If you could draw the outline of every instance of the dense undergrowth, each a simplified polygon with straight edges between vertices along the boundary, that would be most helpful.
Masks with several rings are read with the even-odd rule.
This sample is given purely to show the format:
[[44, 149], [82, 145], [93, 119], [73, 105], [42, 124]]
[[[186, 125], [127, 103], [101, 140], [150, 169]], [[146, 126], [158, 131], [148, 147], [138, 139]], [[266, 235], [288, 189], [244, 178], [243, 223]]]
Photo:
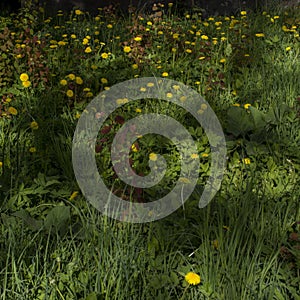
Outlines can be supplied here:
[[[181, 16], [157, 5], [152, 14], [147, 15], [134, 11], [128, 17], [117, 17], [112, 9], [101, 9], [96, 17], [75, 9], [69, 13], [58, 12], [57, 16], [45, 18], [42, 12], [24, 9], [19, 13], [1, 18], [0, 32], [0, 196], [1, 218], [0, 253], [1, 299], [279, 299], [299, 299], [300, 245], [299, 174], [300, 166], [299, 147], [300, 141], [299, 104], [299, 8], [254, 13], [243, 11], [236, 16], [217, 16], [203, 19], [200, 12], [190, 12]], [[159, 221], [143, 224], [123, 223], [102, 215], [89, 204], [81, 193], [73, 172], [72, 159], [72, 138], [79, 118], [90, 101], [100, 93], [125, 80], [145, 77], [158, 77], [175, 80], [191, 87], [203, 96], [216, 113], [224, 130], [227, 146], [227, 165], [221, 187], [215, 198], [202, 210], [197, 205], [210, 171], [211, 149], [205, 132], [188, 112], [159, 99], [141, 100], [126, 104], [114, 112], [100, 129], [95, 151], [99, 172], [113, 193], [126, 200], [138, 202], [154, 201], [170, 191], [179, 177], [180, 168], [177, 149], [163, 137], [150, 134], [136, 140], [130, 153], [132, 167], [140, 175], [149, 174], [149, 159], [155, 162], [157, 153], [163, 155], [169, 164], [164, 180], [155, 187], [145, 189], [128, 187], [118, 179], [110, 161], [110, 149], [113, 137], [126, 121], [141, 114], [158, 111], [182, 122], [197, 142], [198, 151], [190, 159], [199, 158], [201, 163], [197, 187], [187, 202], [173, 214]], [[197, 277], [184, 277], [190, 272], [200, 275], [200, 284]], [[146, 92], [150, 85], [140, 91]]]

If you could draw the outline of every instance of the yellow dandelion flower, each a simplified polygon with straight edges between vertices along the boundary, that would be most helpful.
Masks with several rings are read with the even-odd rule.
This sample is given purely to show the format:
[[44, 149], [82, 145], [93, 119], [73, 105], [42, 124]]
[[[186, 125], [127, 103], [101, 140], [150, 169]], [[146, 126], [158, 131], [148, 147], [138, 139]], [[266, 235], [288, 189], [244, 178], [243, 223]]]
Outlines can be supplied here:
[[138, 152], [138, 150], [135, 144], [134, 143], [131, 147], [132, 151], [134, 152]]
[[244, 105], [244, 108], [247, 109], [252, 105], [248, 103]]
[[202, 110], [206, 110], [208, 106], [207, 105], [206, 103], [202, 103], [200, 107], [201, 107]]
[[225, 57], [224, 59], [223, 57], [222, 60], [221, 58], [219, 62], [221, 63], [225, 63], [226, 61]]
[[206, 40], [208, 40], [209, 39], [207, 35], [203, 35], [202, 34], [201, 39]]
[[147, 89], [145, 87], [141, 87], [140, 90], [141, 92], [145, 92]]
[[10, 107], [9, 106], [8, 111], [11, 115], [17, 115], [18, 113], [17, 109], [13, 107]]
[[85, 50], [85, 53], [91, 53], [92, 51], [91, 47], [87, 47]]
[[36, 152], [36, 148], [34, 147], [30, 147], [29, 150], [29, 152], [34, 153]]
[[76, 11], [75, 9], [75, 14], [78, 15], [84, 14], [83, 13], [81, 10], [77, 9]]
[[39, 128], [38, 123], [36, 121], [32, 121], [30, 125], [31, 129], [36, 130]]
[[242, 11], [239, 13], [243, 16], [247, 15], [247, 12], [246, 11]]
[[234, 103], [233, 106], [238, 107], [240, 107], [240, 104], [238, 103]]
[[210, 155], [207, 153], [202, 153], [201, 157], [202, 156], [204, 158], [208, 157]]
[[66, 93], [67, 97], [71, 98], [72, 97], [74, 96], [74, 92], [72, 90], [68, 90]]
[[28, 74], [24, 73], [23, 72], [20, 76], [20, 80], [23, 82], [28, 81], [29, 77]]
[[64, 46], [68, 43], [64, 41], [60, 41], [59, 40], [58, 45], [63, 46]]
[[133, 64], [132, 67], [134, 70], [137, 69], [138, 69], [138, 64]]
[[174, 38], [172, 39], [178, 39], [179, 38], [179, 34], [178, 33], [174, 33], [172, 37]]
[[81, 77], [78, 76], [75, 78], [76, 84], [80, 85], [83, 84], [83, 81]]
[[67, 77], [71, 80], [75, 80], [76, 76], [75, 75], [71, 73], [72, 74], [67, 75]]
[[134, 110], [138, 113], [141, 113], [143, 111], [139, 108], [137, 108]]
[[150, 25], [154, 24], [150, 21], [148, 21], [147, 24], [148, 26], [152, 26]]
[[196, 285], [200, 284], [201, 280], [200, 276], [197, 274], [193, 272], [190, 272], [185, 275], [185, 279], [188, 283], [188, 284], [192, 285]]
[[129, 46], [125, 46], [123, 49], [123, 50], [125, 53], [129, 53], [131, 51], [131, 47]]
[[163, 72], [162, 75], [164, 77], [168, 77], [169, 76], [168, 72]]
[[291, 47], [289, 46], [285, 48], [286, 51], [290, 51], [291, 49]]
[[166, 94], [167, 98], [172, 98], [173, 96], [173, 94], [172, 93], [168, 93]]
[[90, 41], [86, 38], [84, 38], [82, 43], [83, 45], [87, 45], [89, 42]]
[[174, 85], [171, 87], [175, 90], [179, 90], [180, 88], [180, 86], [178, 85]]
[[249, 158], [245, 158], [242, 160], [244, 164], [248, 164], [247, 165], [251, 163], [251, 162]]
[[88, 97], [93, 97], [93, 93], [91, 92], [87, 92], [85, 96]]
[[0, 168], [2, 168], [3, 164], [4, 163], [0, 161]]
[[71, 34], [71, 37], [72, 39], [76, 39], [77, 37], [75, 34]]
[[191, 154], [191, 158], [194, 159], [196, 159], [200, 156], [196, 153], [192, 153], [194, 154]]
[[190, 49], [186, 49], [185, 52], [188, 53], [192, 53], [192, 50]]
[[202, 60], [203, 60], [207, 57], [204, 56], [202, 56], [197, 59]]
[[108, 82], [109, 81], [105, 78], [101, 78], [101, 83], [103, 84], [107, 84]]
[[147, 87], [153, 87], [154, 85], [154, 83], [150, 82], [148, 84], [147, 82]]
[[25, 81], [23, 82], [22, 83], [23, 87], [27, 88], [31, 86], [31, 82], [29, 81]]
[[105, 52], [101, 54], [101, 58], [106, 59], [109, 57], [108, 53], [105, 53]]
[[156, 161], [157, 159], [157, 154], [153, 153], [150, 153], [149, 155], [149, 159], [152, 161]]
[[60, 84], [64, 86], [68, 85], [67, 84], [67, 80], [63, 79], [61, 81], [60, 79]]
[[179, 181], [186, 184], [190, 183], [190, 180], [189, 179], [184, 177], [181, 177], [180, 176]]
[[264, 33], [256, 33], [255, 36], [258, 37], [264, 37], [265, 36]]
[[79, 192], [78, 191], [74, 191], [76, 192], [73, 192], [69, 198], [69, 200], [73, 200], [74, 199], [78, 196]]
[[142, 37], [138, 37], [140, 36], [134, 38], [134, 40], [138, 42], [142, 41]]

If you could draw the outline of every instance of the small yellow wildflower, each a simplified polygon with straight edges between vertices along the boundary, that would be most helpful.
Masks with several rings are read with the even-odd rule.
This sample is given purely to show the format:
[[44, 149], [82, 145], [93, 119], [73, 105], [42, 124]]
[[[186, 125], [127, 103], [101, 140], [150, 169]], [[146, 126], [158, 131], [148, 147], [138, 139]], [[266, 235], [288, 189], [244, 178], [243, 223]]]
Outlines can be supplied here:
[[88, 97], [93, 97], [93, 93], [91, 92], [87, 92], [85, 96]]
[[206, 110], [208, 106], [207, 105], [206, 103], [202, 103], [200, 107], [201, 107], [202, 110]]
[[131, 147], [132, 151], [134, 152], [138, 152], [138, 150], [135, 144], [134, 143]]
[[108, 53], [105, 53], [105, 52], [101, 54], [101, 58], [106, 59], [109, 57]]
[[290, 51], [291, 49], [291, 47], [289, 46], [285, 48], [286, 51]]
[[156, 161], [157, 159], [157, 154], [153, 153], [150, 153], [149, 155], [149, 159], [152, 161]]
[[166, 94], [167, 98], [172, 98], [173, 96], [173, 94], [172, 93], [168, 93]]
[[87, 47], [85, 50], [85, 53], [91, 53], [92, 51], [91, 47]]
[[131, 51], [131, 47], [129, 46], [125, 46], [123, 49], [123, 50], [125, 53], [129, 53]]
[[83, 84], [83, 81], [81, 77], [78, 76], [75, 78], [76, 84], [80, 85]]
[[173, 35], [173, 39], [178, 39], [179, 38], [179, 34], [178, 33], [174, 33]]
[[243, 16], [247, 15], [247, 12], [246, 11], [242, 11], [239, 13]]
[[31, 129], [36, 130], [39, 128], [38, 123], [35, 121], [33, 121], [33, 123], [32, 121], [30, 125]]
[[64, 86], [68, 85], [67, 84], [67, 80], [63, 79], [61, 81], [60, 79], [60, 84]]
[[251, 163], [251, 162], [249, 158], [245, 158], [242, 160], [244, 164], [248, 164], [247, 165]]
[[226, 61], [225, 57], [224, 59], [223, 57], [222, 60], [221, 58], [219, 62], [221, 63], [225, 63]]
[[148, 84], [147, 82], [147, 87], [153, 87], [154, 85], [154, 83], [150, 82]]
[[191, 154], [191, 158], [194, 159], [196, 159], [200, 156], [196, 153], [192, 153], [194, 154]]
[[143, 111], [139, 108], [135, 108], [137, 109], [135, 110], [137, 113], [141, 113]]
[[0, 161], [0, 168], [2, 168], [3, 164], [4, 163]]
[[132, 67], [134, 70], [137, 69], [138, 69], [138, 64], [133, 64]]
[[101, 83], [103, 84], [107, 84], [108, 82], [109, 81], [105, 78], [101, 78]]
[[71, 80], [75, 80], [76, 76], [74, 74], [70, 74], [66, 76]]
[[141, 87], [140, 90], [141, 92], [145, 92], [147, 89], [145, 87]]
[[255, 36], [258, 37], [264, 37], [265, 36], [264, 33], [256, 33]]
[[72, 90], [68, 90], [66, 93], [67, 97], [71, 98], [72, 97], [74, 96], [74, 92]]
[[27, 88], [31, 86], [31, 82], [29, 81], [25, 81], [23, 82], [22, 83], [23, 87]]
[[209, 154], [207, 153], [202, 153], [202, 157], [205, 158], [209, 156]]
[[84, 38], [82, 43], [83, 45], [87, 45], [89, 42], [90, 41], [86, 38]]
[[252, 105], [248, 103], [244, 105], [244, 108], [247, 109]]
[[36, 152], [36, 148], [34, 147], [30, 147], [29, 150], [29, 152], [34, 153]]
[[142, 37], [138, 37], [140, 36], [134, 38], [135, 41], [140, 42], [142, 39]]
[[73, 200], [74, 199], [78, 196], [79, 192], [78, 191], [74, 191], [76, 192], [73, 192], [69, 198], [69, 200]]
[[26, 73], [22, 73], [20, 76], [20, 80], [23, 82], [28, 81], [29, 77]]
[[13, 115], [17, 115], [18, 113], [17, 109], [16, 109], [13, 107], [9, 107], [8, 110], [9, 113]]
[[207, 35], [203, 35], [202, 34], [201, 39], [206, 40], [208, 40], [209, 39]]
[[240, 107], [240, 104], [238, 103], [234, 103], [233, 106], [238, 107]]
[[75, 34], [71, 34], [71, 38], [74, 39], [76, 39], [76, 35]]
[[190, 272], [185, 275], [185, 279], [188, 283], [188, 284], [192, 285], [196, 285], [200, 284], [201, 280], [200, 276], [197, 274], [193, 272]]
[[84, 14], [83, 13], [81, 10], [77, 9], [76, 11], [75, 9], [75, 14], [78, 15]]
[[174, 85], [171, 87], [175, 90], [179, 90], [180, 88], [180, 86], [178, 85]]
[[168, 72], [163, 72], [162, 75], [164, 77], [168, 77], [169, 76]]

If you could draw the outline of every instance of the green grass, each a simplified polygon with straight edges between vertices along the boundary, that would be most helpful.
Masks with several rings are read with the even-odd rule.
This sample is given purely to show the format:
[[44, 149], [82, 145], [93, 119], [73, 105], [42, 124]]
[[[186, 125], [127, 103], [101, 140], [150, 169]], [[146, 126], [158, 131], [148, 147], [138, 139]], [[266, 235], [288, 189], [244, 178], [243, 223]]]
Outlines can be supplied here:
[[[101, 10], [96, 20], [85, 13], [77, 15], [75, 11], [47, 19], [41, 14], [24, 9], [18, 16], [1, 17], [0, 102], [0, 255], [0, 299], [225, 299], [299, 299], [300, 269], [300, 192], [298, 187], [300, 166], [299, 77], [299, 8], [284, 11], [278, 8], [272, 11], [225, 17], [220, 16], [203, 20], [197, 12], [179, 17], [170, 11], [160, 19], [135, 13], [128, 17], [119, 17]], [[72, 163], [72, 140], [78, 119], [87, 105], [96, 95], [117, 83], [139, 77], [161, 77], [166, 71], [169, 78], [184, 83], [199, 92], [213, 108], [223, 127], [227, 144], [227, 166], [221, 187], [214, 199], [203, 209], [198, 209], [198, 203], [210, 171], [211, 152], [206, 135], [191, 114], [165, 101], [154, 99], [133, 102], [119, 108], [106, 120], [99, 136], [96, 158], [100, 174], [111, 191], [120, 197], [134, 201], [154, 201], [172, 189], [179, 176], [178, 152], [172, 143], [153, 134], [145, 135], [136, 141], [137, 150], [130, 153], [135, 171], [149, 174], [149, 153], [163, 154], [169, 165], [164, 181], [156, 186], [142, 191], [127, 186], [116, 177], [110, 160], [110, 144], [124, 121], [145, 113], [154, 112], [164, 113], [185, 125], [196, 142], [201, 165], [197, 187], [183, 207], [167, 217], [151, 223], [135, 224], [117, 221], [98, 212], [82, 195], [74, 175]], [[187, 272], [195, 272], [202, 278], [199, 285], [189, 285], [185, 279]], [[131, 52], [124, 53], [124, 46], [131, 46]]]

